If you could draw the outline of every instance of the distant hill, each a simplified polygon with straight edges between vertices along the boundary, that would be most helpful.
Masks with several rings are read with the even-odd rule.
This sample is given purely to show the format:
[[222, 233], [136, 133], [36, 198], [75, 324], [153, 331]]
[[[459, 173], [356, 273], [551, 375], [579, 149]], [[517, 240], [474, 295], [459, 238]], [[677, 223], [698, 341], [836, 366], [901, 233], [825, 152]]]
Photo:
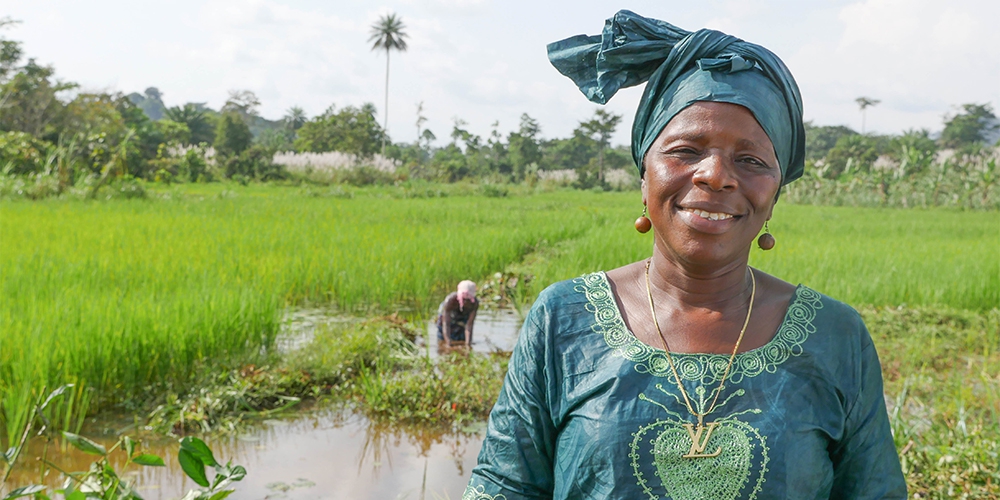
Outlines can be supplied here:
[[260, 116], [256, 116], [251, 119], [249, 127], [252, 134], [255, 138], [259, 137], [263, 131], [272, 130], [284, 128], [284, 122], [280, 120], [269, 120]]
[[141, 108], [150, 119], [156, 121], [164, 117], [166, 107], [163, 102], [161, 92], [155, 87], [148, 87], [143, 94], [135, 93], [128, 94], [127, 97], [131, 102]]
[[[150, 119], [156, 121], [165, 118], [167, 108], [163, 102], [161, 92], [155, 87], [148, 87], [143, 94], [134, 92], [126, 96], [132, 103], [141, 108]], [[284, 127], [282, 120], [271, 120], [258, 116], [254, 116], [250, 118], [249, 128], [255, 138], [265, 131]], [[205, 103], [191, 103], [196, 105], [199, 110], [207, 111], [211, 115], [217, 114], [218, 112], [206, 106]]]

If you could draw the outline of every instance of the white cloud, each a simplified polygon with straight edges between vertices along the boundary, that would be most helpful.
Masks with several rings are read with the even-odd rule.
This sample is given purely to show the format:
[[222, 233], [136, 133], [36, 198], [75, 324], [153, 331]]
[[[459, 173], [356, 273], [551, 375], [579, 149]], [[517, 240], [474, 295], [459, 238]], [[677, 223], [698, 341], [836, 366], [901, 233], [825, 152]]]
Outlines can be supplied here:
[[945, 4], [930, 0], [866, 0], [842, 7], [838, 19], [844, 28], [835, 44], [820, 44], [802, 48], [794, 59], [805, 70], [799, 72], [807, 106], [828, 119], [840, 119], [841, 123], [855, 125], [859, 117], [852, 100], [860, 95], [881, 99], [882, 103], [868, 111], [869, 128], [885, 132], [893, 132], [912, 127], [940, 129], [943, 116], [952, 106], [968, 102], [1000, 102], [1000, 59], [991, 54], [1000, 43], [1000, 32], [989, 24], [1000, 18], [1000, 3], [959, 0]]

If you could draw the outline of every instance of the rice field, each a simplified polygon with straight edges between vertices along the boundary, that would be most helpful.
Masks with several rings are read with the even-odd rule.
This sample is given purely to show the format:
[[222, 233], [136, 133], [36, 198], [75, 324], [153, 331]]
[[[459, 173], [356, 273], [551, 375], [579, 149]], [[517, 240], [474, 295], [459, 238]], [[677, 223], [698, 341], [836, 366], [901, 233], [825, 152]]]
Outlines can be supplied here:
[[[777, 241], [776, 249], [765, 252], [753, 246], [750, 264], [794, 284], [801, 283], [854, 306], [943, 305], [961, 309], [983, 311], [1000, 307], [1000, 218], [996, 213], [937, 209], [891, 209], [790, 205], [779, 203], [769, 226]], [[616, 217], [615, 223], [593, 228], [577, 239], [557, 245], [537, 262], [517, 269], [534, 275], [534, 291], [548, 283], [576, 276], [587, 270], [607, 269], [648, 257], [651, 253], [652, 236], [638, 236], [627, 221], [638, 212], [626, 210]], [[626, 195], [622, 203], [632, 204]]]
[[[526, 301], [545, 284], [593, 270], [611, 268], [649, 255], [652, 237], [639, 235], [630, 227], [639, 210], [639, 194], [566, 191], [527, 193], [506, 197], [477, 196], [459, 188], [423, 189], [435, 197], [411, 198], [413, 189], [391, 188], [307, 192], [295, 187], [204, 185], [166, 191], [148, 200], [73, 201], [0, 200], [0, 441], [9, 442], [34, 392], [75, 381], [76, 393], [50, 415], [62, 426], [73, 429], [86, 412], [101, 408], [137, 408], [167, 394], [179, 394], [199, 379], [224, 367], [261, 360], [271, 353], [282, 312], [289, 306], [319, 303], [363, 313], [406, 311], [412, 315], [427, 314], [460, 278], [481, 280], [499, 270], [514, 269], [535, 275]], [[753, 252], [752, 264], [792, 282], [800, 282], [854, 305], [937, 305], [979, 311], [996, 308], [1000, 300], [1000, 224], [995, 213], [942, 210], [890, 210], [780, 205], [770, 226], [779, 243], [771, 253]]]

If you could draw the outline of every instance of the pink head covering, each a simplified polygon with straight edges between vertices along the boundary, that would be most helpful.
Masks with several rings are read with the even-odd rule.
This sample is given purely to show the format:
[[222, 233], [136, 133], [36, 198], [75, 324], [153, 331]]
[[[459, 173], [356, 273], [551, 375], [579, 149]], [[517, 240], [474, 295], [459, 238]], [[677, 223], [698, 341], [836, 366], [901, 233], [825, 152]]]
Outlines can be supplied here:
[[476, 283], [470, 280], [462, 280], [457, 287], [457, 296], [460, 306], [460, 310], [464, 310], [464, 305], [465, 301], [473, 301], [476, 297]]

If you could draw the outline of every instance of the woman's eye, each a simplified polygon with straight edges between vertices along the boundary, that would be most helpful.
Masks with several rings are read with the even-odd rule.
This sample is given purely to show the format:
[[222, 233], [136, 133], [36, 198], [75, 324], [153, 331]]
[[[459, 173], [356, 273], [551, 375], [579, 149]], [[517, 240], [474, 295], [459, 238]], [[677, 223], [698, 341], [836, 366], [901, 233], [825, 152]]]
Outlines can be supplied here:
[[678, 147], [680, 148], [675, 148], [668, 151], [668, 154], [679, 155], [693, 155], [698, 153], [695, 149], [686, 147]]
[[762, 161], [754, 157], [744, 157], [739, 160], [744, 163], [750, 164], [755, 166], [767, 168], [769, 166]]

